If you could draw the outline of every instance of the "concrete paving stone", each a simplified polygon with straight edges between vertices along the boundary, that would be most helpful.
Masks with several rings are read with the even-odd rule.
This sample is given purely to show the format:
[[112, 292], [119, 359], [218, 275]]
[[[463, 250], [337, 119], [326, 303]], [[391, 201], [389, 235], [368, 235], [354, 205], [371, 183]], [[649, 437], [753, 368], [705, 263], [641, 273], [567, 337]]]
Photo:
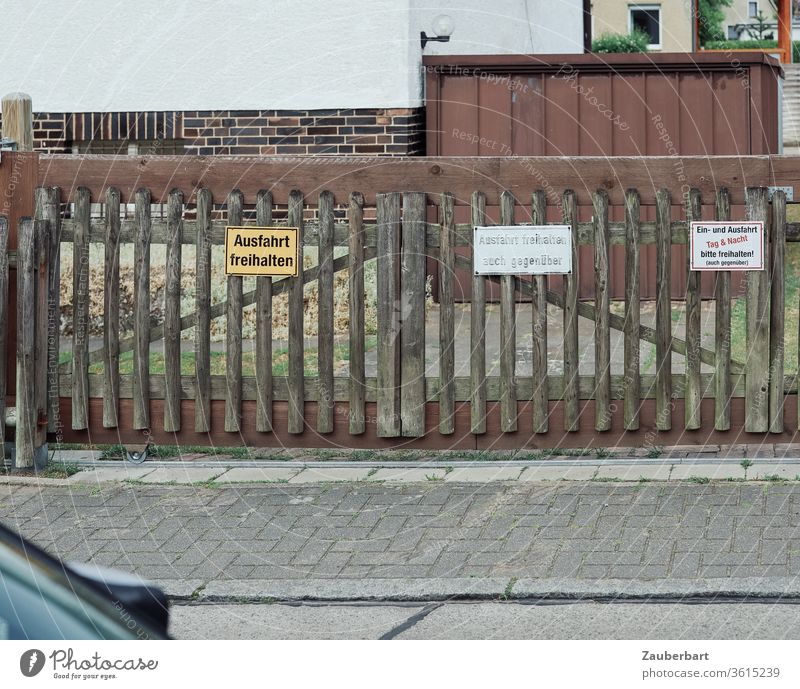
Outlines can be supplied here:
[[416, 483], [433, 482], [444, 479], [446, 473], [445, 469], [437, 468], [413, 468], [393, 467], [391, 468], [381, 468], [369, 477], [368, 481], [383, 481], [395, 483]]
[[766, 477], [776, 476], [782, 479], [789, 480], [796, 480], [796, 477], [800, 476], [800, 464], [794, 463], [779, 463], [755, 462], [748, 470], [748, 479], [753, 480], [762, 480]]
[[366, 479], [370, 470], [368, 467], [358, 468], [336, 467], [328, 467], [324, 468], [306, 468], [288, 480], [290, 484], [322, 483], [348, 481], [362, 481]]
[[595, 474], [597, 470], [597, 465], [581, 465], [577, 464], [548, 466], [544, 462], [542, 465], [528, 466], [521, 474], [518, 480], [523, 482], [540, 481], [583, 481], [591, 479]]
[[600, 479], [614, 479], [622, 481], [656, 480], [661, 481], [665, 481], [669, 479], [673, 464], [671, 463], [662, 463], [664, 464], [642, 465], [621, 464], [619, 465], [603, 465], [598, 468], [595, 478]]
[[220, 476], [215, 479], [215, 482], [223, 484], [232, 483], [273, 482], [282, 482], [287, 481], [293, 477], [299, 472], [299, 468], [274, 466], [268, 467], [251, 467], [233, 468], [228, 470]]
[[730, 478], [744, 478], [744, 470], [738, 463], [726, 461], [727, 462], [707, 463], [684, 463], [675, 465], [670, 476], [670, 481], [685, 481], [693, 477], [697, 477], [718, 480], [722, 480]]
[[517, 479], [522, 471], [522, 467], [479, 466], [477, 467], [458, 467], [444, 476], [444, 481], [450, 482], [487, 483], [493, 481], [513, 481]]
[[68, 482], [72, 484], [93, 484], [111, 481], [140, 480], [155, 471], [154, 467], [138, 466], [128, 463], [121, 463], [117, 466], [101, 467], [78, 472], [69, 478]]
[[181, 467], [160, 467], [142, 477], [140, 480], [144, 483], [170, 483], [187, 484], [205, 482], [213, 479], [226, 471], [220, 468], [208, 468], [179, 466]]

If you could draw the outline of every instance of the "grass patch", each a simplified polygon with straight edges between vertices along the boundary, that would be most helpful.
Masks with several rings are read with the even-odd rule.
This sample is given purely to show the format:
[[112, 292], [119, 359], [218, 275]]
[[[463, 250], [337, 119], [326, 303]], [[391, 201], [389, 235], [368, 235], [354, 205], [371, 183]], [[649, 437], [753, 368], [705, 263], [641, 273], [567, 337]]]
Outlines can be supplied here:
[[710, 478], [702, 476], [696, 476], [692, 475], [694, 476], [690, 476], [686, 479], [688, 483], [702, 484], [706, 484], [710, 483]]

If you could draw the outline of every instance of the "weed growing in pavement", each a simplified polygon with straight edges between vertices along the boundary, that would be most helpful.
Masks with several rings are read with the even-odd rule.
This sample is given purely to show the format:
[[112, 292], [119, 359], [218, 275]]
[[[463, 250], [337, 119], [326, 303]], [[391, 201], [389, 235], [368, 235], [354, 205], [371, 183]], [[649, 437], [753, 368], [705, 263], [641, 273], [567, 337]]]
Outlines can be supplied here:
[[661, 457], [663, 453], [663, 446], [653, 446], [648, 450], [647, 457], [653, 459]]
[[710, 483], [710, 478], [703, 476], [694, 476], [694, 475], [687, 478], [687, 482], [698, 484], [706, 484]]

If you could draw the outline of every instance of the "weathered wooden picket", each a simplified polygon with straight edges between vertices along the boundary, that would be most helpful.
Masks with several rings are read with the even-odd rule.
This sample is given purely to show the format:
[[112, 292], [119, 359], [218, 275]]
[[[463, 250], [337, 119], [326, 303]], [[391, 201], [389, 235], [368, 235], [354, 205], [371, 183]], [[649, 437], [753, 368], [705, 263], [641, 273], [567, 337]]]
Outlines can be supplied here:
[[[768, 194], [760, 158], [698, 159], [687, 166], [688, 185], [675, 181], [672, 159], [523, 159], [514, 164], [488, 159], [359, 162], [339, 159], [202, 161], [41, 156], [36, 220], [21, 223], [16, 261], [19, 289], [19, 390], [50, 390], [46, 400], [23, 404], [18, 394], [18, 435], [37, 420], [24, 410], [46, 408], [51, 433], [62, 424], [61, 438], [129, 441], [146, 435], [189, 443], [260, 444], [402, 445], [413, 441], [481, 447], [505, 437], [516, 445], [584, 444], [587, 434], [628, 433], [636, 445], [645, 433], [716, 431], [739, 437], [743, 430], [732, 423], [732, 399], [744, 398], [744, 433], [784, 433], [784, 402], [798, 390], [794, 376], [784, 377], [784, 241], [798, 239], [799, 228], [787, 222], [785, 193]], [[768, 229], [768, 269], [746, 275], [747, 360], [731, 360], [731, 283], [728, 271], [715, 274], [715, 349], [701, 347], [700, 273], [688, 272], [684, 337], [673, 335], [671, 245], [686, 243], [689, 220], [714, 218], [762, 220]], [[572, 227], [574, 271], [562, 279], [473, 276], [468, 376], [457, 376], [454, 272], [473, 267], [463, 248], [471, 245], [473, 224], [559, 223]], [[318, 262], [290, 279], [257, 278], [255, 290], [244, 293], [242, 277], [227, 277], [227, 300], [211, 305], [211, 248], [223, 241], [225, 226], [247, 224], [300, 226], [301, 247], [314, 247]], [[58, 254], [72, 243], [73, 269], [72, 359], [58, 368]], [[349, 270], [349, 374], [334, 376], [334, 273]], [[89, 349], [89, 243], [105, 244], [103, 345]], [[438, 375], [426, 375], [426, 275], [431, 257], [437, 262], [440, 297]], [[364, 263], [377, 260], [377, 369], [374, 378], [366, 372]], [[658, 267], [655, 329], [640, 321], [640, 254], [645, 245], [655, 245]], [[134, 243], [134, 336], [120, 338], [120, 245]], [[318, 283], [318, 376], [304, 376], [304, 284]], [[150, 326], [150, 246], [167, 244], [164, 325]], [[486, 375], [486, 282], [499, 284], [500, 348], [499, 375]], [[288, 294], [288, 368], [285, 376], [273, 375], [272, 302], [280, 294]], [[625, 314], [613, 313], [609, 296], [609, 252], [612, 245], [625, 245]], [[184, 244], [196, 244], [196, 299], [193, 313], [180, 313], [182, 250]], [[563, 373], [548, 374], [548, 304], [561, 308], [563, 321]], [[255, 377], [242, 376], [242, 309], [255, 303]], [[579, 317], [594, 321], [594, 375], [579, 374]], [[211, 376], [211, 319], [225, 317], [225, 376]], [[195, 327], [194, 375], [181, 375], [182, 330]], [[624, 375], [611, 375], [611, 330], [624, 332]], [[531, 375], [518, 376], [517, 338], [523, 331], [531, 335]], [[579, 271], [594, 269], [595, 301], [578, 300]], [[655, 374], [640, 374], [640, 341], [656, 345]], [[150, 344], [164, 339], [164, 375], [149, 371]], [[34, 290], [34, 262], [52, 259], [48, 287]], [[594, 267], [578, 262], [578, 246], [593, 245]], [[120, 354], [133, 351], [133, 375], [120, 375]], [[545, 172], [548, 188], [535, 184], [525, 164]], [[672, 373], [672, 353], [685, 356], [684, 373]], [[519, 296], [530, 299], [530, 320], [520, 318]], [[30, 348], [49, 343], [45, 368], [31, 363], [45, 360]], [[37, 308], [30, 294], [50, 294], [49, 303]], [[164, 219], [151, 216], [156, 202], [167, 206]], [[104, 203], [102, 217], [93, 217], [91, 204]], [[123, 204], [133, 204], [133, 217], [122, 217]], [[103, 374], [89, 372], [90, 365], [103, 362]], [[348, 253], [334, 258], [334, 247], [348, 247]], [[7, 269], [0, 259], [0, 291]], [[29, 375], [49, 378], [30, 386]]]

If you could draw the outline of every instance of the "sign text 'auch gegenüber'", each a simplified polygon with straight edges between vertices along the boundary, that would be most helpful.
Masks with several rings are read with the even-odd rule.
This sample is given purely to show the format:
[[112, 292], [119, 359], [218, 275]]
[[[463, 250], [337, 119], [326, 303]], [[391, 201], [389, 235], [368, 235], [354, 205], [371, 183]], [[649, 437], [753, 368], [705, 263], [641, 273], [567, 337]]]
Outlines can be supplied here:
[[285, 227], [227, 226], [225, 238], [225, 275], [242, 276], [298, 276], [298, 229], [294, 227]]
[[567, 225], [521, 226], [478, 226], [474, 228], [473, 245], [474, 267], [475, 275], [530, 274], [567, 274], [572, 272], [572, 240], [571, 227]]

